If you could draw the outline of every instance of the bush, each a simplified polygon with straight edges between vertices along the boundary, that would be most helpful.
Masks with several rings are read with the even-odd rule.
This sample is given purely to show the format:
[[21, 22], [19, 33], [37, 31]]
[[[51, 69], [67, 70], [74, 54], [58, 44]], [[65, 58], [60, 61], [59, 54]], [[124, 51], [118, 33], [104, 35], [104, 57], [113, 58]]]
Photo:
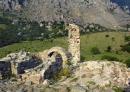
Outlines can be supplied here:
[[130, 41], [130, 36], [125, 36], [125, 41]]
[[130, 53], [130, 43], [127, 44], [123, 46], [121, 46], [122, 49], [120, 50], [124, 51], [128, 51], [126, 52]]
[[91, 50], [91, 53], [95, 55], [98, 54], [100, 54], [101, 53], [99, 49], [97, 47], [93, 47]]
[[[6, 23], [7, 19], [6, 19], [2, 17], [0, 17], [0, 47], [1, 47], [14, 43], [22, 41], [30, 41], [37, 40], [52, 39], [59, 37], [62, 37], [67, 35], [68, 33], [69, 32], [65, 30], [65, 25], [63, 21], [59, 22], [56, 22], [52, 23], [51, 28], [52, 26], [52, 30], [50, 32], [47, 26], [48, 22], [43, 22], [43, 25], [45, 25], [41, 27], [40, 28], [39, 23], [38, 23], [34, 21], [27, 21], [24, 19], [19, 20], [18, 23], [12, 24], [11, 19], [9, 23]], [[50, 41], [53, 42], [53, 40]]]
[[84, 62], [85, 61], [85, 57], [81, 55], [81, 62]]
[[103, 60], [114, 61], [118, 61], [120, 60], [116, 57], [108, 55], [103, 55], [101, 59]]
[[59, 74], [54, 75], [54, 80], [58, 81], [59, 80], [63, 77], [61, 76], [70, 77], [71, 76], [71, 72], [69, 68], [67, 67], [62, 69], [57, 73]]
[[106, 36], [105, 34], [105, 37], [109, 37], [108, 33]]
[[114, 86], [111, 88], [115, 91], [113, 92], [124, 92], [122, 88], [115, 86]]
[[124, 62], [127, 66], [128, 67], [130, 67], [130, 58], [128, 59]]
[[113, 51], [112, 50], [112, 47], [110, 46], [108, 46], [106, 51], [109, 52]]

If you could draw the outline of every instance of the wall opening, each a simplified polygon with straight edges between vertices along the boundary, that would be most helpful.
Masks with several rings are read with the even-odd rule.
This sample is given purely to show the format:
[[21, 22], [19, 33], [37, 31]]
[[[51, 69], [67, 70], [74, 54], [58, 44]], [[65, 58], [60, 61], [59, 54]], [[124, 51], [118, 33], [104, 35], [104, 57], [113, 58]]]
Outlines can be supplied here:
[[48, 56], [52, 59], [53, 62], [52, 63], [44, 73], [44, 79], [49, 79], [49, 80], [54, 78], [55, 75], [62, 69], [62, 65], [63, 61], [62, 57], [59, 53], [55, 52], [51, 52]]

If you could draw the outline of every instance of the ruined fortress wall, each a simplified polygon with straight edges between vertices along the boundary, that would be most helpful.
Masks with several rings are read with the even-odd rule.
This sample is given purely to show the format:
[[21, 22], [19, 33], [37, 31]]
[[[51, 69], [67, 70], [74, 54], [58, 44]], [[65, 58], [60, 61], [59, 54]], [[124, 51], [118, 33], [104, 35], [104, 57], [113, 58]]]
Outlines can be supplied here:
[[69, 34], [68, 39], [69, 45], [68, 50], [71, 54], [72, 56], [72, 60], [71, 60], [74, 65], [78, 63], [79, 61], [80, 63], [80, 31], [78, 26], [73, 24], [69, 24]]

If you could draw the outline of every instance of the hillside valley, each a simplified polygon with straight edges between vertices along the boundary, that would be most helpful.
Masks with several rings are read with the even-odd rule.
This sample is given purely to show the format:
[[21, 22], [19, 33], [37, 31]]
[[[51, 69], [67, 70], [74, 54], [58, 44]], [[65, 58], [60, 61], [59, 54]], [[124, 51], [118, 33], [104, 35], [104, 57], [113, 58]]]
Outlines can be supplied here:
[[130, 92], [130, 0], [0, 0], [0, 92]]

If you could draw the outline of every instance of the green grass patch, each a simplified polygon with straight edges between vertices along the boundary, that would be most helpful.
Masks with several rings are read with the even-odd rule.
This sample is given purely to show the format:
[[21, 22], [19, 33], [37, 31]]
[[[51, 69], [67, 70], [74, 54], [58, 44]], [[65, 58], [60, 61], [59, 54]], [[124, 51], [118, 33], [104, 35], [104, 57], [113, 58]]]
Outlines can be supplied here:
[[8, 26], [4, 24], [0, 24], [0, 31], [5, 30], [7, 27]]
[[[120, 46], [125, 44], [125, 35], [128, 34], [130, 35], [130, 33], [126, 32], [99, 32], [97, 33], [92, 33], [81, 36], [81, 57], [85, 60], [101, 60], [102, 56], [105, 55], [110, 55], [119, 59], [119, 61], [126, 61], [130, 55], [129, 53], [121, 51], [121, 47]], [[0, 57], [3, 57], [7, 55], [8, 53], [15, 52], [19, 51], [23, 49], [27, 51], [34, 52], [45, 51], [43, 50], [48, 49], [54, 46], [60, 46], [66, 49], [68, 48], [68, 44], [67, 37], [63, 37], [59, 38], [53, 40], [55, 41], [52, 42], [48, 40], [41, 41], [37, 40], [33, 41], [26, 41], [18, 43], [17, 43], [0, 48]], [[100, 54], [93, 54], [92, 55], [91, 50], [93, 47], [97, 47], [100, 51]], [[110, 52], [106, 52], [108, 46], [111, 46], [112, 51]], [[109, 35], [109, 37], [106, 37], [106, 35]], [[114, 37], [114, 41], [113, 39]]]
[[19, 43], [15, 43], [11, 45], [6, 46], [2, 48], [0, 48], [0, 57], [3, 57], [10, 53], [15, 52], [19, 52], [17, 51], [23, 50], [31, 52], [35, 52], [44, 51], [46, 49], [48, 49], [54, 46], [60, 46], [64, 48], [67, 48], [67, 40], [64, 39], [66, 38], [58, 38], [60, 39], [56, 39], [52, 42], [48, 40], [46, 41], [42, 41], [38, 40], [34, 41], [24, 41]]

